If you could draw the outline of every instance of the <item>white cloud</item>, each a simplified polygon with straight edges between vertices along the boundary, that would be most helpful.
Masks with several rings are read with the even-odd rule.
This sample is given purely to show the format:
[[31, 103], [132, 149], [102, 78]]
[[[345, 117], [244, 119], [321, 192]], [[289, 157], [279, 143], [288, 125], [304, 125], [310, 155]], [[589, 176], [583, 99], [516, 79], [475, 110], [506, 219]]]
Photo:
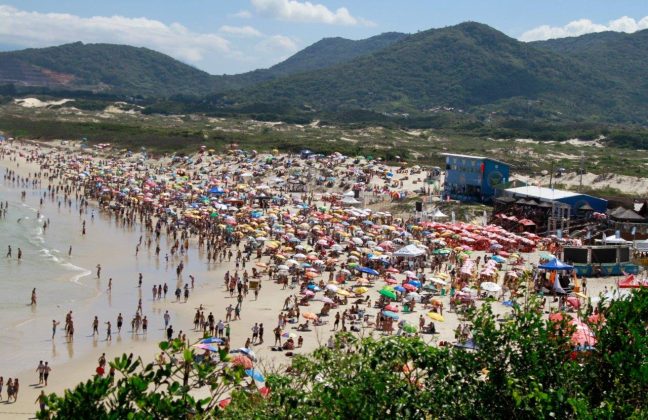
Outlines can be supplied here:
[[282, 20], [301, 22], [313, 22], [336, 25], [362, 25], [373, 26], [373, 22], [352, 16], [347, 8], [341, 7], [334, 11], [331, 10], [322, 4], [311, 3], [310, 1], [286, 0], [251, 0], [252, 4], [257, 12], [262, 15]]
[[270, 51], [275, 52], [294, 52], [298, 50], [298, 46], [294, 40], [286, 36], [280, 35], [273, 35], [263, 40], [256, 45], [256, 49], [259, 51], [266, 52]]
[[610, 21], [607, 25], [595, 23], [588, 19], [581, 19], [570, 22], [563, 26], [558, 27], [546, 25], [539, 26], [523, 33], [520, 38], [523, 41], [533, 41], [567, 37], [572, 37], [592, 33], [608, 31], [613, 31], [631, 33], [648, 28], [648, 16], [644, 17], [640, 20], [636, 20], [627, 16]]
[[238, 12], [230, 15], [230, 17], [246, 19], [248, 19], [252, 17], [252, 13], [250, 11], [246, 10], [241, 10]]
[[260, 37], [264, 35], [259, 31], [253, 27], [248, 25], [244, 26], [236, 26], [224, 25], [219, 28], [219, 32], [231, 35], [245, 37]]
[[93, 43], [97, 42], [118, 43], [148, 47], [186, 61], [197, 62], [211, 55], [231, 52], [229, 42], [219, 35], [210, 33], [195, 33], [178, 23], [166, 24], [156, 20], [118, 16], [103, 17], [97, 16], [86, 18], [70, 14], [58, 13], [46, 13], [23, 11], [10, 6], [0, 5], [0, 37], [4, 43], [28, 47], [39, 47], [78, 41]]

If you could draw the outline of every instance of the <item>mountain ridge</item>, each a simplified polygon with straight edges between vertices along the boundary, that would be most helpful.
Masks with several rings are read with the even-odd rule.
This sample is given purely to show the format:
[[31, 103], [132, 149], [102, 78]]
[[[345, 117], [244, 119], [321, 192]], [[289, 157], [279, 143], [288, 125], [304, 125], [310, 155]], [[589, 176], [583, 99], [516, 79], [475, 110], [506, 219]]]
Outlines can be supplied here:
[[170, 112], [209, 112], [221, 109], [307, 109], [319, 111], [359, 110], [383, 113], [428, 113], [440, 108], [455, 108], [484, 115], [495, 113], [516, 117], [535, 117], [553, 120], [571, 118], [598, 121], [629, 121], [641, 123], [647, 115], [648, 83], [642, 76], [648, 63], [648, 30], [630, 34], [608, 33], [590, 34], [579, 37], [525, 43], [510, 37], [486, 25], [475, 22], [465, 22], [458, 25], [407, 34], [390, 32], [357, 41], [336, 37], [322, 39], [272, 67], [236, 75], [214, 76], [149, 49], [109, 44], [66, 44], [62, 46], [0, 53], [0, 84], [13, 83], [25, 91], [32, 85], [72, 90], [80, 89], [134, 96], [139, 95], [159, 103], [151, 109]]

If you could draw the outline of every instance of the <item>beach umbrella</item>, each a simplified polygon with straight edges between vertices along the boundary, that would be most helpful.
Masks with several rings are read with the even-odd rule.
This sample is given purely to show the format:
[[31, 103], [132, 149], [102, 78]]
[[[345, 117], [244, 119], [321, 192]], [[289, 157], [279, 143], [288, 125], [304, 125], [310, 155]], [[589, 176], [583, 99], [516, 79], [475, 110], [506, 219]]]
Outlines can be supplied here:
[[253, 361], [257, 361], [255, 353], [252, 350], [248, 348], [243, 347], [230, 351], [230, 353], [241, 353], [249, 358]]
[[251, 369], [253, 366], [253, 362], [247, 357], [243, 355], [237, 355], [231, 359], [231, 363], [235, 366], [240, 366], [244, 368], [245, 369]]
[[354, 290], [354, 292], [357, 294], [362, 294], [366, 293], [369, 289], [366, 287], [359, 287]]
[[501, 286], [493, 282], [482, 282], [480, 286], [481, 289], [486, 291], [489, 292], [497, 292], [501, 290]]
[[399, 319], [399, 316], [395, 313], [391, 311], [383, 311], [382, 313], [383, 315], [392, 319], [397, 320]]
[[333, 284], [328, 284], [327, 286], [326, 284], [326, 289], [331, 291], [336, 292], [338, 291], [338, 286]]
[[224, 409], [231, 403], [232, 399], [230, 398], [226, 398], [224, 399], [219, 401], [218, 404], [221, 409]]
[[415, 299], [413, 300], [419, 303], [421, 299], [421, 295], [420, 294], [415, 292], [411, 292], [406, 295], [406, 299], [409, 300]]
[[435, 312], [429, 312], [428, 311], [427, 316], [434, 320], [441, 322], [443, 322], [445, 321], [443, 316]]
[[351, 296], [351, 293], [346, 290], [342, 289], [339, 289], [335, 292], [339, 295], [343, 296], [347, 296], [347, 297]]
[[397, 312], [400, 310], [395, 305], [389, 304], [383, 308], [384, 310], [393, 312]]
[[417, 332], [417, 328], [414, 325], [407, 323], [405, 324], [404, 324], [402, 328], [403, 330], [404, 331], [408, 333], [415, 333]]
[[225, 341], [220, 338], [216, 337], [210, 337], [200, 340], [200, 344], [223, 344], [224, 342]]
[[409, 283], [407, 284], [410, 284], [418, 288], [419, 287], [421, 287], [421, 282], [417, 280], [411, 280], [407, 282]]
[[385, 289], [381, 289], [379, 292], [379, 294], [388, 298], [393, 299], [397, 299], [397, 295], [396, 294], [393, 290]]
[[447, 285], [447, 282], [439, 278], [434, 277], [430, 279], [432, 280], [431, 281], [437, 284], [443, 285]]
[[385, 279], [385, 282], [389, 284], [397, 284], [398, 282], [399, 281], [391, 277]]
[[318, 317], [315, 313], [309, 312], [306, 312], [302, 313], [302, 315], [305, 319], [312, 320], [314, 321], [318, 319]]
[[327, 297], [323, 297], [319, 300], [322, 301], [323, 303], [330, 304], [334, 304], [335, 302], [331, 299]]
[[210, 344], [202, 343], [198, 343], [193, 346], [195, 347], [204, 350], [212, 351], [213, 352], [217, 352], [218, 350], [218, 348]]
[[257, 370], [253, 369], [246, 369], [244, 372], [254, 380], [258, 382], [264, 382], [265, 380], [264, 376]]
[[573, 296], [571, 296], [566, 299], [567, 303], [571, 305], [574, 309], [579, 309], [581, 306], [581, 304], [578, 298]]
[[364, 273], [365, 273], [372, 275], [377, 275], [381, 274], [377, 271], [371, 268], [367, 267], [357, 267], [356, 269], [361, 272]]
[[403, 293], [407, 290], [403, 287], [404, 286], [398, 285], [394, 287], [393, 290], [401, 293]]
[[306, 290], [304, 293], [305, 296], [314, 296], [315, 294], [314, 292], [310, 290]]
[[412, 292], [418, 290], [418, 288], [410, 283], [408, 283], [401, 286], [397, 286], [393, 289], [401, 291], [400, 289], [397, 289], [397, 287], [402, 287], [404, 290]]

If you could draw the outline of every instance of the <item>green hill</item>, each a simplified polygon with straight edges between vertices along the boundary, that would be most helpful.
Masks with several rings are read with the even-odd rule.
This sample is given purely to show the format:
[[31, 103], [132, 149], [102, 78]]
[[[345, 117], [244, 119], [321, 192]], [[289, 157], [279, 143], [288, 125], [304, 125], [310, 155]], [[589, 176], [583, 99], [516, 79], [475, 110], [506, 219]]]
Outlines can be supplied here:
[[55, 88], [82, 89], [131, 95], [168, 95], [178, 93], [197, 93], [205, 92], [205, 86], [211, 86], [214, 82], [209, 74], [153, 50], [122, 45], [104, 44], [85, 44], [79, 42], [55, 47], [0, 53], [0, 83], [14, 83], [18, 85], [50, 86]]
[[356, 41], [340, 38], [329, 38], [319, 41], [269, 69], [257, 70], [237, 75], [214, 76], [178, 61], [166, 55], [144, 48], [137, 48], [125, 45], [76, 43], [53, 47], [0, 53], [0, 84], [11, 83], [24, 86], [43, 86], [57, 89], [88, 90], [120, 94], [164, 97], [177, 94], [198, 95], [208, 92], [221, 92], [251, 86], [258, 83], [314, 69], [322, 69], [372, 53], [401, 39], [407, 35], [396, 33], [386, 33], [370, 38]]
[[307, 105], [320, 109], [360, 108], [386, 112], [418, 112], [439, 107], [471, 108], [487, 106], [494, 109], [519, 107], [526, 108], [529, 100], [539, 103], [538, 107], [555, 111], [601, 116], [603, 110], [621, 105], [611, 93], [627, 92], [627, 87], [598, 70], [589, 68], [576, 60], [511, 38], [485, 25], [471, 22], [451, 27], [426, 31], [409, 36], [372, 54], [326, 69], [297, 74], [226, 95], [225, 101], [239, 104], [252, 102], [284, 102], [298, 106]]
[[606, 32], [589, 34], [577, 37], [563, 38], [531, 43], [535, 47], [550, 51], [575, 59], [591, 68], [601, 72], [605, 72], [609, 78], [629, 87], [638, 94], [644, 94], [648, 89], [648, 81], [645, 77], [648, 66], [648, 29], [630, 34], [615, 32]]
[[351, 40], [339, 37], [333, 38], [325, 38], [309, 46], [283, 61], [267, 69], [261, 69], [236, 75], [215, 76], [217, 82], [215, 91], [221, 92], [249, 87], [259, 83], [313, 70], [324, 69], [353, 60], [353, 59], [371, 54], [384, 48], [408, 36], [402, 33], [391, 32], [360, 40]]

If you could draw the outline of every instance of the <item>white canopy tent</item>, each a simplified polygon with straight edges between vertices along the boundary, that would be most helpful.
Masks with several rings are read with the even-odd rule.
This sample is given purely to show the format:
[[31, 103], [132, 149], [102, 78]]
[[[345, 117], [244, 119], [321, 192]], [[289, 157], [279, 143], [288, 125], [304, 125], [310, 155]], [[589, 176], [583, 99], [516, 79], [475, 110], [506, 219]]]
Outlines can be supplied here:
[[411, 244], [406, 246], [405, 246], [393, 253], [393, 256], [398, 257], [412, 258], [421, 256], [425, 254], [425, 250], [418, 247], [415, 245]]

